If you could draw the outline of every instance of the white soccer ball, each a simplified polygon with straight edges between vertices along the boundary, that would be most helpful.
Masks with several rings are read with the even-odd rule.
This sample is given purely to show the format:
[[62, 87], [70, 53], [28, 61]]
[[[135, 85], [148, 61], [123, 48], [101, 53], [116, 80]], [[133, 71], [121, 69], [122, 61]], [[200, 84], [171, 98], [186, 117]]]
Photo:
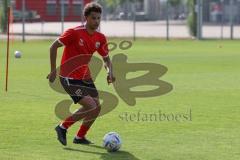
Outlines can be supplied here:
[[121, 139], [118, 133], [114, 132], [110, 132], [106, 134], [103, 138], [103, 146], [107, 151], [112, 152], [118, 151], [121, 147], [122, 143]]
[[14, 56], [15, 54], [15, 58], [21, 58], [22, 54], [20, 51], [15, 51]]

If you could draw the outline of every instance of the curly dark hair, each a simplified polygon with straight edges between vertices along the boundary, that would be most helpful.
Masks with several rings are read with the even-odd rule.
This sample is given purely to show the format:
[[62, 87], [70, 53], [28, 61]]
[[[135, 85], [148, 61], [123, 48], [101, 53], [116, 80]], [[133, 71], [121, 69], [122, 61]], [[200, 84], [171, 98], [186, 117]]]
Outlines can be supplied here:
[[93, 2], [86, 4], [86, 6], [84, 8], [83, 13], [85, 17], [89, 16], [91, 12], [96, 12], [101, 14], [102, 12], [102, 6], [99, 4], [95, 2]]

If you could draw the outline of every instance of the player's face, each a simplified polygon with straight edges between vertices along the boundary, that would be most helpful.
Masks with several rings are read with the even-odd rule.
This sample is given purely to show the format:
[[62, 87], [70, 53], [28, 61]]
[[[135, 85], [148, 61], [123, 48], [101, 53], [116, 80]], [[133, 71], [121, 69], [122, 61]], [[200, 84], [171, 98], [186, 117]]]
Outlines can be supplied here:
[[99, 29], [98, 28], [100, 24], [101, 17], [101, 13], [93, 12], [91, 12], [90, 15], [89, 15], [86, 17], [87, 23], [87, 25], [93, 30]]

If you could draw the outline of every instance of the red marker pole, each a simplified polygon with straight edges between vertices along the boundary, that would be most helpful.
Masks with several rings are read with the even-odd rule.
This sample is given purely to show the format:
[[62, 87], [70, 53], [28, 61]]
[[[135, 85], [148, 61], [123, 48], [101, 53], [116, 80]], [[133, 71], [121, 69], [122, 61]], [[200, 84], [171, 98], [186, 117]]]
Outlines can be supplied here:
[[8, 77], [9, 63], [9, 45], [10, 31], [10, 17], [11, 9], [12, 8], [8, 7], [8, 18], [7, 33], [7, 54], [6, 58], [7, 56], [6, 63], [6, 81], [5, 90], [7, 93], [8, 89]]

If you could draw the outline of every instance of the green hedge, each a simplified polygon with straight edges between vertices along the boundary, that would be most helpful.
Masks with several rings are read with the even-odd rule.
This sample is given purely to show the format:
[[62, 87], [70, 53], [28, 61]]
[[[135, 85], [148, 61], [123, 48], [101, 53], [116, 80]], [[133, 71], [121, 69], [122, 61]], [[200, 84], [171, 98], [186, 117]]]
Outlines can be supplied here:
[[1, 5], [0, 6], [0, 28], [1, 32], [6, 33], [7, 31], [7, 9], [10, 3], [10, 0], [3, 0]]
[[195, 11], [196, 0], [188, 0], [188, 4], [189, 12], [188, 18], [187, 20], [190, 34], [194, 37], [198, 36], [197, 35], [197, 15]]
[[5, 20], [4, 21], [3, 8], [1, 4], [0, 7], [0, 30], [2, 33], [3, 29], [4, 24], [3, 24]]

